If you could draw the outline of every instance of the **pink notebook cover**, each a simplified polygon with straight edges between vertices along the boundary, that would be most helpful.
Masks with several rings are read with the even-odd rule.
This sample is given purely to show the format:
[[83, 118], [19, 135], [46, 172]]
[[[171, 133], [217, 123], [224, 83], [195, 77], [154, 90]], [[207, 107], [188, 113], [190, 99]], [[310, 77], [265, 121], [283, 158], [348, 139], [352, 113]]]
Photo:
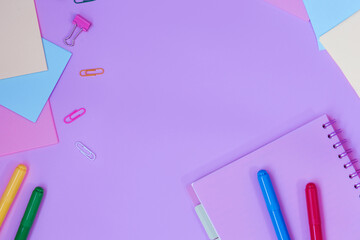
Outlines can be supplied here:
[[265, 1], [270, 3], [281, 9], [290, 13], [306, 21], [309, 21], [309, 18], [306, 9], [304, 5], [303, 0], [265, 0]]
[[277, 239], [257, 179], [257, 170], [266, 169], [270, 175], [281, 206], [282, 211], [292, 239], [310, 239], [305, 194], [305, 185], [311, 181], [318, 185], [320, 206], [324, 239], [330, 240], [353, 239], [360, 235], [360, 189], [355, 189], [354, 184], [360, 182], [359, 178], [350, 179], [348, 175], [355, 171], [353, 167], [345, 169], [344, 164], [350, 161], [348, 155], [339, 160], [338, 155], [345, 151], [343, 147], [333, 148], [333, 144], [339, 142], [338, 136], [329, 139], [328, 135], [335, 131], [332, 125], [323, 129], [323, 124], [329, 122], [329, 118], [325, 115], [261, 148], [193, 183], [192, 185], [197, 197], [205, 209], [215, 228], [221, 240], [254, 239]]
[[55, 126], [53, 119], [51, 108], [49, 102], [47, 102], [37, 122], [34, 123], [24, 118], [9, 110], [2, 106], [0, 106], [0, 156], [14, 153], [31, 149], [50, 145], [58, 143], [58, 138]]

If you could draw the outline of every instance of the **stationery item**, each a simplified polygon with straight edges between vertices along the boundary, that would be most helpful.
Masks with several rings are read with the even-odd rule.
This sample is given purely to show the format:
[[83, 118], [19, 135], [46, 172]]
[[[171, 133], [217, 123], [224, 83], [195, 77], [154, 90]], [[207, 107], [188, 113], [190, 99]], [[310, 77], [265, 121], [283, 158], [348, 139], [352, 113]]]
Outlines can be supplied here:
[[24, 118], [5, 108], [0, 105], [0, 156], [6, 155], [18, 152], [32, 149], [52, 145], [58, 143], [58, 138], [52, 114], [52, 113], [49, 101], [45, 106], [37, 122], [35, 123], [31, 122]]
[[269, 214], [276, 233], [277, 238], [280, 240], [290, 240], [290, 238], [286, 225], [285, 221], [283, 217], [279, 203], [269, 175], [266, 170], [260, 170], [257, 174], [258, 179], [259, 183]]
[[205, 210], [201, 204], [200, 204], [195, 207], [195, 210], [205, 230], [208, 235], [209, 239], [213, 240], [218, 239], [219, 239], [215, 229], [214, 229], [213, 225]]
[[359, 46], [360, 38], [360, 12], [355, 13], [355, 14], [327, 33], [320, 37], [320, 40], [323, 44], [328, 52], [334, 60], [338, 65], [348, 80], [351, 85], [360, 97], [360, 69], [358, 65], [359, 60], [360, 56], [360, 44]]
[[[321, 36], [345, 20], [351, 16], [360, 9], [360, 1], [348, 0], [304, 0], [304, 3], [314, 30], [317, 39], [319, 40], [320, 36]], [[319, 49], [323, 51], [324, 46], [319, 42]]]
[[27, 169], [26, 165], [20, 164], [15, 169], [7, 186], [0, 200], [0, 228], [2, 224], [14, 199], [18, 191], [25, 176]]
[[0, 81], [0, 104], [9, 109], [33, 122], [36, 122], [42, 110], [58, 81], [71, 56], [71, 53], [64, 49], [59, 47], [52, 43], [44, 39], [43, 42], [49, 70], [44, 72], [41, 72], [23, 76], [6, 79]]
[[20, 1], [2, 1], [0, 9], [0, 27], [1, 31], [0, 48], [0, 80], [8, 78], [47, 70], [47, 66], [42, 42], [39, 27], [34, 1], [32, 0], [24, 0]]
[[102, 68], [97, 68], [93, 69], [89, 69], [81, 70], [80, 72], [80, 76], [84, 77], [87, 76], [93, 76], [100, 75], [104, 73], [104, 69]]
[[23, 217], [20, 224], [19, 228], [15, 237], [15, 240], [26, 240], [27, 238], [36, 216], [43, 197], [44, 191], [44, 189], [40, 187], [36, 187], [33, 191]]
[[64, 122], [67, 124], [72, 123], [72, 122], [86, 113], [86, 109], [84, 108], [80, 108], [75, 110], [64, 118]]
[[309, 221], [309, 225], [311, 240], [322, 240], [321, 221], [320, 211], [319, 206], [317, 190], [316, 185], [313, 183], [308, 183], [306, 186], [306, 198], [308, 217]]
[[96, 159], [96, 155], [87, 147], [82, 143], [78, 141], [74, 143], [76, 144], [75, 145], [81, 153], [85, 156], [90, 160], [92, 160], [92, 161]]
[[78, 4], [90, 2], [94, 1], [96, 0], [86, 0], [78, 1], [74, 0], [75, 3]]
[[309, 18], [303, 2], [302, 0], [264, 0], [267, 2], [287, 12], [296, 16], [303, 20], [308, 21], [309, 21]]
[[[69, 46], [73, 46], [75, 45], [75, 41], [82, 31], [83, 31], [87, 32], [91, 25], [91, 23], [84, 18], [77, 14], [73, 21], [74, 27], [72, 31], [69, 36], [68, 36], [64, 39], [64, 43]], [[74, 33], [76, 29], [76, 28], [80, 28], [80, 32], [79, 30], [74, 36], [71, 42], [69, 44], [68, 42]]]
[[304, 190], [305, 185], [311, 180], [321, 189], [322, 223], [323, 234], [329, 240], [350, 239], [360, 234], [358, 224], [360, 220], [359, 200], [360, 192], [360, 179], [356, 177], [351, 179], [347, 176], [355, 172], [356, 165], [347, 168], [343, 167], [350, 164], [351, 160], [343, 144], [333, 123], [324, 115], [243, 157], [212, 173], [196, 181], [192, 185], [199, 202], [205, 210], [218, 235], [221, 240], [246, 239], [277, 239], [272, 224], [268, 219], [268, 211], [262, 199], [262, 194], [259, 188], [256, 174], [259, 169], [266, 169], [270, 173], [287, 226], [289, 234], [292, 239], [309, 239], [310, 235]]

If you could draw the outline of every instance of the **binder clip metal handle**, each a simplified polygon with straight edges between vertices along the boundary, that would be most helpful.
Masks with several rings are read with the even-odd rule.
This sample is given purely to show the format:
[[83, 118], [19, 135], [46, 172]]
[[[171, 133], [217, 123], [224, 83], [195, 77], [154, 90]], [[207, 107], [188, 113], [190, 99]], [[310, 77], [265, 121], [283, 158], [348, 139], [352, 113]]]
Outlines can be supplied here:
[[[75, 41], [82, 31], [83, 31], [87, 32], [91, 25], [91, 23], [84, 18], [77, 14], [73, 21], [74, 27], [69, 36], [68, 36], [64, 39], [64, 43], [69, 46], [73, 46], [75, 45]], [[74, 35], [74, 33], [78, 27], [79, 28], [81, 29]], [[74, 36], [71, 42], [69, 44], [68, 41], [72, 38], [73, 34]]]
[[70, 35], [64, 39], [64, 43], [69, 46], [73, 46], [75, 45], [75, 41], [78, 36], [79, 36], [82, 31], [82, 30], [78, 32], [70, 43], [67, 42], [72, 36], [75, 31], [77, 27], [77, 25], [75, 24], [73, 29]]

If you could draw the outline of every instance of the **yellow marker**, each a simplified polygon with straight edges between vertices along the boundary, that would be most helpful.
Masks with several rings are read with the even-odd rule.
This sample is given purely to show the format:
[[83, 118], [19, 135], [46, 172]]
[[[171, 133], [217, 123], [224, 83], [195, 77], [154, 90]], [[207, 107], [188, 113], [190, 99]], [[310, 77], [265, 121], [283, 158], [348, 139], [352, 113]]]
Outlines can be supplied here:
[[16, 167], [16, 168], [0, 200], [0, 228], [2, 224], [13, 201], [24, 178], [27, 170], [27, 166], [21, 164]]

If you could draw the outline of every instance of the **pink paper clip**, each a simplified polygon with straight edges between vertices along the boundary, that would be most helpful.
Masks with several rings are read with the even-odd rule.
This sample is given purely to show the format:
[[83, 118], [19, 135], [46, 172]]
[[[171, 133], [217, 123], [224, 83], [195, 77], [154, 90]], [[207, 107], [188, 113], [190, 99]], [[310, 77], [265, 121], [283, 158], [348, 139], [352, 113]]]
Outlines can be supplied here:
[[[77, 14], [73, 21], [74, 27], [72, 31], [69, 36], [64, 39], [64, 43], [69, 46], [73, 46], [75, 45], [75, 41], [78, 36], [79, 36], [82, 31], [83, 31], [87, 32], [91, 25], [91, 23], [84, 18]], [[68, 43], [67, 40], [69, 40], [71, 38], [75, 31], [78, 26], [80, 29], [77, 34], [76, 33], [71, 43]]]
[[72, 122], [86, 113], [86, 109], [85, 108], [82, 108], [75, 110], [64, 118], [64, 122], [67, 124], [71, 123]]

